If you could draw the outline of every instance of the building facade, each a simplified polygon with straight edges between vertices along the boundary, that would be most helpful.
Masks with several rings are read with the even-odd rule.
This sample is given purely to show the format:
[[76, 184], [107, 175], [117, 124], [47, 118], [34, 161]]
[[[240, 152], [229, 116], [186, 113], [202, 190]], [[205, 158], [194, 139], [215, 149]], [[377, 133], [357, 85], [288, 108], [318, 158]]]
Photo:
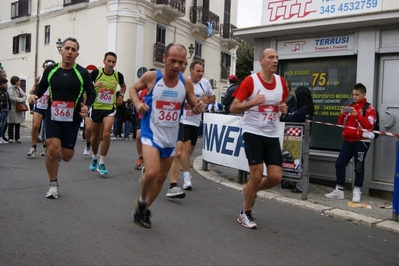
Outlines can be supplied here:
[[90, 65], [99, 67], [103, 66], [103, 57], [106, 52], [113, 50], [118, 56], [116, 69], [124, 74], [126, 85], [131, 86], [148, 68], [163, 68], [162, 55], [167, 44], [177, 42], [189, 47], [191, 45], [195, 48], [188, 61], [200, 60], [205, 63], [205, 78], [209, 79], [220, 101], [220, 88], [228, 85], [228, 77], [235, 70], [236, 50], [239, 43], [232, 33], [235, 28], [237, 13], [237, 0], [117, 0], [2, 0], [0, 12], [0, 33], [2, 37], [2, 43], [0, 51], [0, 63], [2, 68], [6, 70], [9, 77], [16, 75], [21, 78], [23, 88], [29, 91], [34, 83], [34, 78], [42, 73], [42, 64], [47, 58], [57, 62], [61, 60], [56, 45], [57, 40], [74, 36], [80, 43], [80, 54], [76, 62], [85, 67]]
[[[254, 71], [259, 71], [258, 54], [264, 48], [270, 47], [276, 49], [279, 55], [279, 73], [291, 82], [294, 89], [299, 86], [306, 86], [311, 89], [315, 105], [314, 121], [321, 122], [336, 123], [341, 106], [349, 104], [352, 99], [352, 88], [355, 83], [363, 83], [367, 89], [367, 99], [379, 111], [381, 132], [399, 133], [399, 110], [399, 93], [397, 88], [399, 83], [399, 0], [341, 0], [327, 1], [305, 0], [277, 1], [263, 0], [262, 25], [254, 27], [235, 30], [235, 36], [255, 45]], [[370, 193], [374, 190], [392, 192], [393, 188], [398, 142], [396, 137], [382, 135], [377, 139], [373, 140], [366, 159], [366, 175], [363, 193]], [[335, 161], [338, 155], [342, 140], [341, 136], [342, 128], [313, 123], [310, 147], [310, 177], [324, 180], [335, 181]], [[347, 167], [347, 182], [352, 184], [354, 177], [353, 164]]]

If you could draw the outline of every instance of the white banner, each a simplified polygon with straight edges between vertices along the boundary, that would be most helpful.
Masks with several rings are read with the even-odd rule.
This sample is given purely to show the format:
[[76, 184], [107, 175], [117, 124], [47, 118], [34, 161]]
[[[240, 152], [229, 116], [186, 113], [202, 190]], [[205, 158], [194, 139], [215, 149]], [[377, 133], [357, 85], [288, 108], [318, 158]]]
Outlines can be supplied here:
[[[242, 117], [237, 116], [209, 113], [204, 113], [203, 128], [204, 128], [202, 154], [203, 160], [212, 163], [244, 171], [249, 171], [248, 163], [245, 152], [244, 146], [244, 142], [242, 138]], [[282, 149], [284, 130], [284, 123], [280, 123], [280, 144]], [[266, 166], [263, 171], [266, 175]]]

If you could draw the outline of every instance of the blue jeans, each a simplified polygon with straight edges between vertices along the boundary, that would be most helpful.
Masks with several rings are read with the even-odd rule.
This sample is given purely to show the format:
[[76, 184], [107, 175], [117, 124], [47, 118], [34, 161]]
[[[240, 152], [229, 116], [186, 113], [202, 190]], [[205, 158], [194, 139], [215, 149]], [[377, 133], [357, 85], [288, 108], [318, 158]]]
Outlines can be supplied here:
[[131, 121], [127, 120], [125, 120], [124, 125], [124, 137], [125, 139], [129, 139], [129, 136], [131, 129], [132, 126]]
[[346, 173], [345, 169], [352, 157], [354, 158], [354, 164], [355, 180], [354, 185], [357, 187], [362, 187], [364, 180], [364, 167], [366, 155], [368, 150], [370, 146], [370, 142], [359, 141], [355, 142], [349, 142], [344, 140], [342, 144], [340, 152], [335, 164], [336, 171], [337, 185], [342, 186], [346, 185], [345, 184]]
[[6, 111], [4, 111], [0, 112], [0, 131], [1, 135], [0, 137], [3, 137], [4, 128], [7, 122], [7, 120], [9, 112], [7, 109]]

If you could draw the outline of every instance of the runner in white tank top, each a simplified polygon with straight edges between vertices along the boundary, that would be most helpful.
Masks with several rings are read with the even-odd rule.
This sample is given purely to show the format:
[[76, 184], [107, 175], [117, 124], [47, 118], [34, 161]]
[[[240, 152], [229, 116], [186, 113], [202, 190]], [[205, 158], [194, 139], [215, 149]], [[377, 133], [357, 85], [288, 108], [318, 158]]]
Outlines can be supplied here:
[[[146, 72], [129, 90], [131, 98], [138, 112], [143, 115], [141, 127], [141, 135], [143, 146], [143, 157], [146, 168], [142, 170], [143, 174], [141, 181], [140, 195], [136, 202], [136, 207], [133, 213], [132, 218], [137, 225], [142, 227], [151, 228], [151, 212], [149, 208], [156, 198], [161, 190], [168, 173], [173, 160], [173, 154], [177, 139], [177, 134], [179, 118], [184, 97], [185, 96], [195, 115], [205, 111], [205, 104], [201, 101], [197, 101], [194, 93], [192, 81], [190, 79], [181, 76], [180, 72], [186, 62], [187, 50], [182, 44], [172, 43], [166, 47], [163, 57], [165, 68], [156, 72], [150, 71]], [[143, 104], [138, 97], [138, 92], [146, 88], [151, 88], [147, 93], [146, 99]], [[184, 95], [184, 84], [186, 90]]]
[[[262, 68], [260, 72], [247, 77], [241, 84], [233, 95], [235, 98], [230, 108], [231, 113], [240, 113], [244, 112], [243, 123], [243, 138], [251, 176], [244, 190], [244, 207], [241, 211], [237, 219], [240, 224], [247, 228], [255, 229], [257, 226], [252, 216], [251, 210], [257, 191], [270, 188], [280, 183], [282, 176], [282, 158], [280, 145], [278, 135], [278, 129], [280, 121], [280, 113], [287, 113], [287, 108], [285, 101], [288, 95], [288, 91], [284, 78], [274, 74], [277, 70], [278, 62], [278, 55], [275, 50], [269, 48], [261, 51], [259, 58], [259, 62]], [[267, 168], [267, 177], [263, 177], [263, 163], [265, 163]]]

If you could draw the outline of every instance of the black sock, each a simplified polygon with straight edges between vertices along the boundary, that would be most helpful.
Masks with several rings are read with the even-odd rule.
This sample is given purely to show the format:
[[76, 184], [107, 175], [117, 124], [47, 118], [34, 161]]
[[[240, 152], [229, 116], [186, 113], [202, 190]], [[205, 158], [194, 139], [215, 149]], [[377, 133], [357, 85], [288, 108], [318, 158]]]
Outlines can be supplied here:
[[50, 182], [50, 186], [58, 186], [58, 182], [56, 178], [55, 180], [51, 180]]
[[170, 188], [177, 187], [177, 183], [170, 183]]
[[252, 213], [251, 209], [250, 211], [244, 211], [246, 215], [251, 215], [251, 211]]
[[32, 145], [32, 146], [36, 151], [37, 146], [38, 145]]
[[90, 148], [90, 142], [86, 142], [86, 147]]

